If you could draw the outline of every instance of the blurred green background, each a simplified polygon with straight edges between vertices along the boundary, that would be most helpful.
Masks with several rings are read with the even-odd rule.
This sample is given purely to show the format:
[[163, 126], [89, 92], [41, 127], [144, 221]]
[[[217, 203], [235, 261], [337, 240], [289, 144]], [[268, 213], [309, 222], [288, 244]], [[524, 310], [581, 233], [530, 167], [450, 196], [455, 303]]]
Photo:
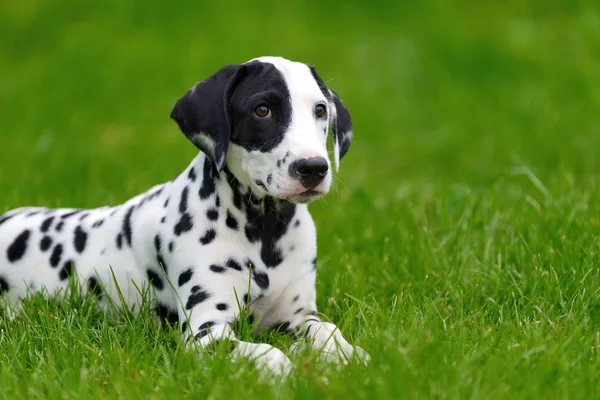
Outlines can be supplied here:
[[[368, 398], [376, 386], [380, 396], [409, 392], [437, 397], [499, 395], [515, 390], [538, 395], [599, 394], [598, 337], [600, 322], [598, 257], [600, 225], [599, 152], [600, 146], [600, 3], [596, 1], [390, 1], [190, 2], [111, 0], [102, 2], [22, 0], [0, 5], [0, 211], [27, 204], [85, 207], [119, 203], [180, 172], [197, 152], [168, 117], [172, 105], [187, 89], [228, 63], [242, 62], [261, 55], [276, 55], [312, 64], [349, 107], [355, 126], [354, 142], [341, 167], [334, 192], [311, 207], [320, 231], [319, 306], [374, 355], [375, 381], [331, 382], [329, 396], [346, 393]], [[308, 394], [323, 393], [316, 383]]]

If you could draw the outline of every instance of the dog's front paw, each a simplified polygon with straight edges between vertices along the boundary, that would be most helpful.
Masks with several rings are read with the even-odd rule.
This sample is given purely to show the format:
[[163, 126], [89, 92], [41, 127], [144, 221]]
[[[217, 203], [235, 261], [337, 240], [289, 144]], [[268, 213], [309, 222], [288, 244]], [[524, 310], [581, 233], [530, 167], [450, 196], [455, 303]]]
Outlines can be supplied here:
[[265, 378], [272, 378], [273, 375], [283, 377], [289, 375], [293, 368], [293, 365], [287, 356], [280, 350], [267, 344], [257, 344], [241, 342], [236, 347], [232, 354], [234, 360], [238, 359], [242, 357], [252, 360], [263, 376]]

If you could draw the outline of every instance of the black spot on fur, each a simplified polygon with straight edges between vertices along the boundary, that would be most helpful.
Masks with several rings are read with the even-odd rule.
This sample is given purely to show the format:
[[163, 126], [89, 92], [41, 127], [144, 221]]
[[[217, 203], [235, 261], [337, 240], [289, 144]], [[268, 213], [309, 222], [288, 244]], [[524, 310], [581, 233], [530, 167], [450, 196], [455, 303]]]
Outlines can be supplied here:
[[15, 215], [5, 215], [0, 218], [0, 225], [1, 225], [13, 217]]
[[209, 209], [206, 214], [207, 218], [212, 221], [216, 221], [218, 218], [219, 217], [219, 213], [217, 209]]
[[273, 324], [269, 329], [270, 330], [287, 334], [290, 332], [290, 325], [291, 325], [289, 321], [285, 321], [287, 322]]
[[51, 225], [54, 220], [54, 216], [52, 216], [47, 218], [42, 222], [42, 223], [40, 227], [40, 231], [44, 233], [48, 231], [50, 229]]
[[2, 277], [0, 277], [0, 295], [2, 295], [8, 291], [9, 291], [10, 287], [7, 281]]
[[147, 269], [147, 277], [151, 285], [155, 287], [157, 290], [161, 290], [164, 288], [164, 284], [162, 278], [154, 271], [150, 269]]
[[189, 310], [193, 308], [196, 305], [204, 301], [210, 297], [210, 295], [204, 290], [199, 286], [197, 285], [192, 288], [191, 292], [192, 292], [187, 301], [186, 305], [186, 309]]
[[227, 311], [229, 307], [226, 303], [219, 303], [216, 305], [216, 309], [220, 311]]
[[59, 265], [62, 255], [63, 251], [63, 247], [62, 244], [57, 244], [54, 248], [51, 255], [50, 260], [49, 259], [51, 267], [56, 267]]
[[198, 333], [193, 337], [197, 340], [202, 338], [206, 336], [210, 331], [210, 329], [215, 323], [211, 321], [208, 321], [200, 325]]
[[187, 185], [182, 191], [179, 206], [179, 211], [181, 214], [185, 213], [188, 207], [189, 188]]
[[157, 253], [161, 251], [162, 244], [162, 240], [159, 234], [154, 237], [154, 246]]
[[312, 261], [313, 270], [316, 270], [317, 266], [317, 258], [315, 257]]
[[213, 166], [208, 156], [207, 158], [206, 156], [203, 168], [203, 179], [201, 187], [199, 191], [199, 195], [200, 199], [204, 200], [208, 198], [211, 194], [215, 192], [215, 184], [213, 176]]
[[272, 181], [272, 174], [268, 174], [268, 175], [266, 180], [268, 185], [271, 185]]
[[103, 298], [104, 294], [103, 295], [103, 290], [101, 285], [98, 281], [96, 277], [93, 276], [88, 279], [87, 287], [88, 285], [88, 291], [98, 298], [99, 300]]
[[116, 239], [116, 245], [118, 249], [121, 249], [123, 244], [123, 237], [122, 233], [118, 233]]
[[169, 251], [169, 252], [173, 252], [174, 248], [174, 242], [172, 241], [171, 240], [168, 247]]
[[92, 225], [92, 228], [97, 228], [102, 226], [104, 222], [104, 221], [105, 220], [101, 219], [97, 221]]
[[52, 238], [48, 236], [44, 236], [40, 242], [40, 250], [44, 252], [48, 250], [52, 244], [53, 242]]
[[300, 296], [301, 295], [297, 295], [293, 298], [293, 302], [297, 302], [299, 300]]
[[74, 247], [77, 252], [81, 254], [85, 249], [88, 237], [88, 234], [80, 227], [82, 226], [77, 226], [74, 232]]
[[261, 180], [257, 180], [256, 179], [255, 184], [265, 190], [268, 190], [265, 184]]
[[178, 286], [180, 287], [189, 282], [192, 277], [193, 273], [193, 269], [189, 269], [180, 274], [180, 275], [178, 279]]
[[10, 262], [15, 262], [21, 259], [24, 255], [26, 251], [28, 246], [28, 242], [31, 234], [31, 230], [25, 230], [19, 234], [7, 249], [7, 257]]
[[166, 274], [167, 274], [168, 268], [166, 263], [163, 258], [160, 254], [157, 254], [157, 261], [158, 265], [162, 268], [165, 273]]
[[66, 280], [71, 276], [72, 276], [74, 268], [74, 264], [72, 260], [69, 260], [64, 263], [62, 268], [60, 272], [59, 273], [59, 278], [61, 281]]
[[195, 181], [197, 177], [194, 167], [192, 167], [189, 171], [188, 176], [188, 180], [189, 178], [192, 182], [196, 182]]
[[227, 214], [226, 223], [227, 227], [228, 227], [233, 230], [238, 230], [238, 222], [237, 220], [230, 211], [231, 210], [227, 210]]
[[188, 212], [182, 214], [180, 219], [178, 223], [174, 226], [174, 235], [179, 236], [183, 233], [188, 232], [193, 228], [192, 217]]
[[122, 230], [125, 240], [129, 247], [131, 247], [132, 243], [132, 232], [131, 219], [134, 208], [132, 205], [127, 211], [124, 217], [122, 224]]
[[215, 204], [216, 207], [219, 208], [221, 204], [219, 195], [216, 195]]
[[295, 229], [296, 228], [299, 227], [300, 223], [300, 220], [296, 220], [294, 224]]
[[277, 160], [277, 166], [278, 168], [281, 167], [282, 161], [281, 160]]
[[226, 263], [226, 266], [231, 269], [233, 269], [237, 271], [242, 271], [242, 267], [238, 262], [233, 259], [228, 259]]
[[174, 310], [170, 309], [165, 305], [159, 302], [155, 310], [159, 318], [164, 325], [170, 325], [172, 326], [178, 323], [179, 321], [178, 313]]
[[166, 221], [166, 216], [163, 216], [160, 221], [160, 222], [164, 224]]
[[253, 274], [253, 278], [257, 285], [262, 289], [266, 289], [269, 287], [269, 283], [270, 283], [268, 274], [253, 269], [252, 274]]
[[225, 272], [226, 269], [224, 267], [214, 264], [213, 264], [208, 268], [213, 272], [218, 273], [222, 273]]
[[304, 309], [303, 307], [299, 308], [294, 312], [294, 315], [297, 315], [301, 313]]
[[64, 225], [64, 222], [62, 221], [60, 221], [56, 226], [55, 228], [56, 232], [61, 232]]
[[251, 303], [251, 297], [250, 293], [246, 293], [243, 297], [243, 303], [247, 305]]
[[182, 332], [185, 332], [187, 329], [188, 325], [188, 321], [186, 321], [188, 320], [184, 321], [181, 327]]
[[165, 201], [165, 202], [163, 207], [166, 208], [168, 207], [169, 202], [170, 198], [167, 198]]
[[216, 236], [216, 231], [213, 229], [208, 229], [205, 233], [200, 239], [201, 244], [206, 245], [210, 244], [215, 238]]
[[59, 218], [64, 219], [66, 219], [70, 217], [78, 214], [82, 212], [82, 210], [76, 210], [63, 215]]
[[85, 212], [87, 213], [82, 214], [79, 219], [79, 221], [83, 221], [89, 216], [89, 212]]

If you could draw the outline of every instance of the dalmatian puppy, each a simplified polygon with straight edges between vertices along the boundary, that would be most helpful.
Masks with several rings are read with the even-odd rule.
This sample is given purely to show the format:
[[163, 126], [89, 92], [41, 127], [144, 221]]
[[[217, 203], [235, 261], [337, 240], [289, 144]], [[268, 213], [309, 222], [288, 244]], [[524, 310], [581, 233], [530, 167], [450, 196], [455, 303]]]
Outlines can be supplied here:
[[70, 276], [76, 278], [84, 289], [96, 295], [100, 307], [108, 308], [107, 298], [123, 298], [127, 306], [134, 308], [141, 303], [140, 287], [149, 284], [155, 296], [158, 315], [169, 322], [179, 322], [183, 339], [191, 346], [205, 348], [217, 341], [231, 342], [233, 359], [250, 358], [258, 368], [278, 374], [287, 374], [293, 366], [283, 352], [269, 345], [244, 342], [236, 338], [234, 323], [243, 312], [260, 329], [276, 329], [294, 336], [299, 341], [292, 347], [311, 346], [329, 360], [345, 364], [350, 357], [359, 356], [365, 361], [369, 357], [363, 350], [348, 343], [334, 324], [321, 321], [317, 313], [315, 284], [317, 259], [315, 225], [306, 205], [329, 192], [332, 181], [332, 168], [326, 146], [329, 126], [333, 137], [335, 169], [350, 146], [352, 131], [350, 115], [336, 94], [326, 86], [313, 67], [276, 57], [261, 57], [242, 64], [228, 65], [191, 88], [175, 105], [170, 115], [185, 135], [200, 151], [186, 169], [172, 181], [159, 185], [119, 206], [90, 209], [19, 208], [0, 216], [0, 294], [18, 307], [20, 299], [28, 294], [43, 290], [50, 295], [66, 290]]

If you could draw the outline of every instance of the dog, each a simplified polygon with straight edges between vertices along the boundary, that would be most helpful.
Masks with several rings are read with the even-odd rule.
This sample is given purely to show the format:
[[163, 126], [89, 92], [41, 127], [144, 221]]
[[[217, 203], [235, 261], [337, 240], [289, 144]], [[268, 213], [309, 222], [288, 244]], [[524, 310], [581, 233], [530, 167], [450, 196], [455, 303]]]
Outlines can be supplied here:
[[222, 340], [232, 344], [231, 357], [252, 359], [257, 368], [281, 375], [287, 375], [293, 369], [290, 360], [282, 351], [267, 344], [243, 342], [237, 339], [234, 324], [242, 312], [260, 329], [276, 329], [297, 338], [292, 350], [304, 345], [319, 351], [327, 359], [342, 365], [355, 355], [368, 362], [368, 354], [360, 347], [350, 345], [334, 324], [322, 321], [317, 313], [315, 284], [317, 267], [316, 228], [306, 205], [328, 193], [332, 183], [332, 167], [326, 144], [329, 130], [333, 140], [333, 166], [337, 170], [352, 141], [352, 124], [349, 112], [335, 92], [329, 89], [312, 66], [278, 57], [260, 57], [241, 64], [229, 64], [188, 90], [176, 103], [170, 115], [183, 133], [200, 151], [186, 169], [171, 181], [154, 187], [119, 206], [88, 209], [19, 208], [0, 216], [0, 294], [16, 307], [27, 294], [43, 291], [50, 296], [66, 290], [70, 278], [77, 279], [83, 289], [97, 297], [99, 307], [108, 308], [108, 298], [120, 298], [133, 309], [142, 302], [139, 287], [146, 285], [152, 289], [159, 316], [166, 321], [180, 324], [182, 341], [202, 350]]

